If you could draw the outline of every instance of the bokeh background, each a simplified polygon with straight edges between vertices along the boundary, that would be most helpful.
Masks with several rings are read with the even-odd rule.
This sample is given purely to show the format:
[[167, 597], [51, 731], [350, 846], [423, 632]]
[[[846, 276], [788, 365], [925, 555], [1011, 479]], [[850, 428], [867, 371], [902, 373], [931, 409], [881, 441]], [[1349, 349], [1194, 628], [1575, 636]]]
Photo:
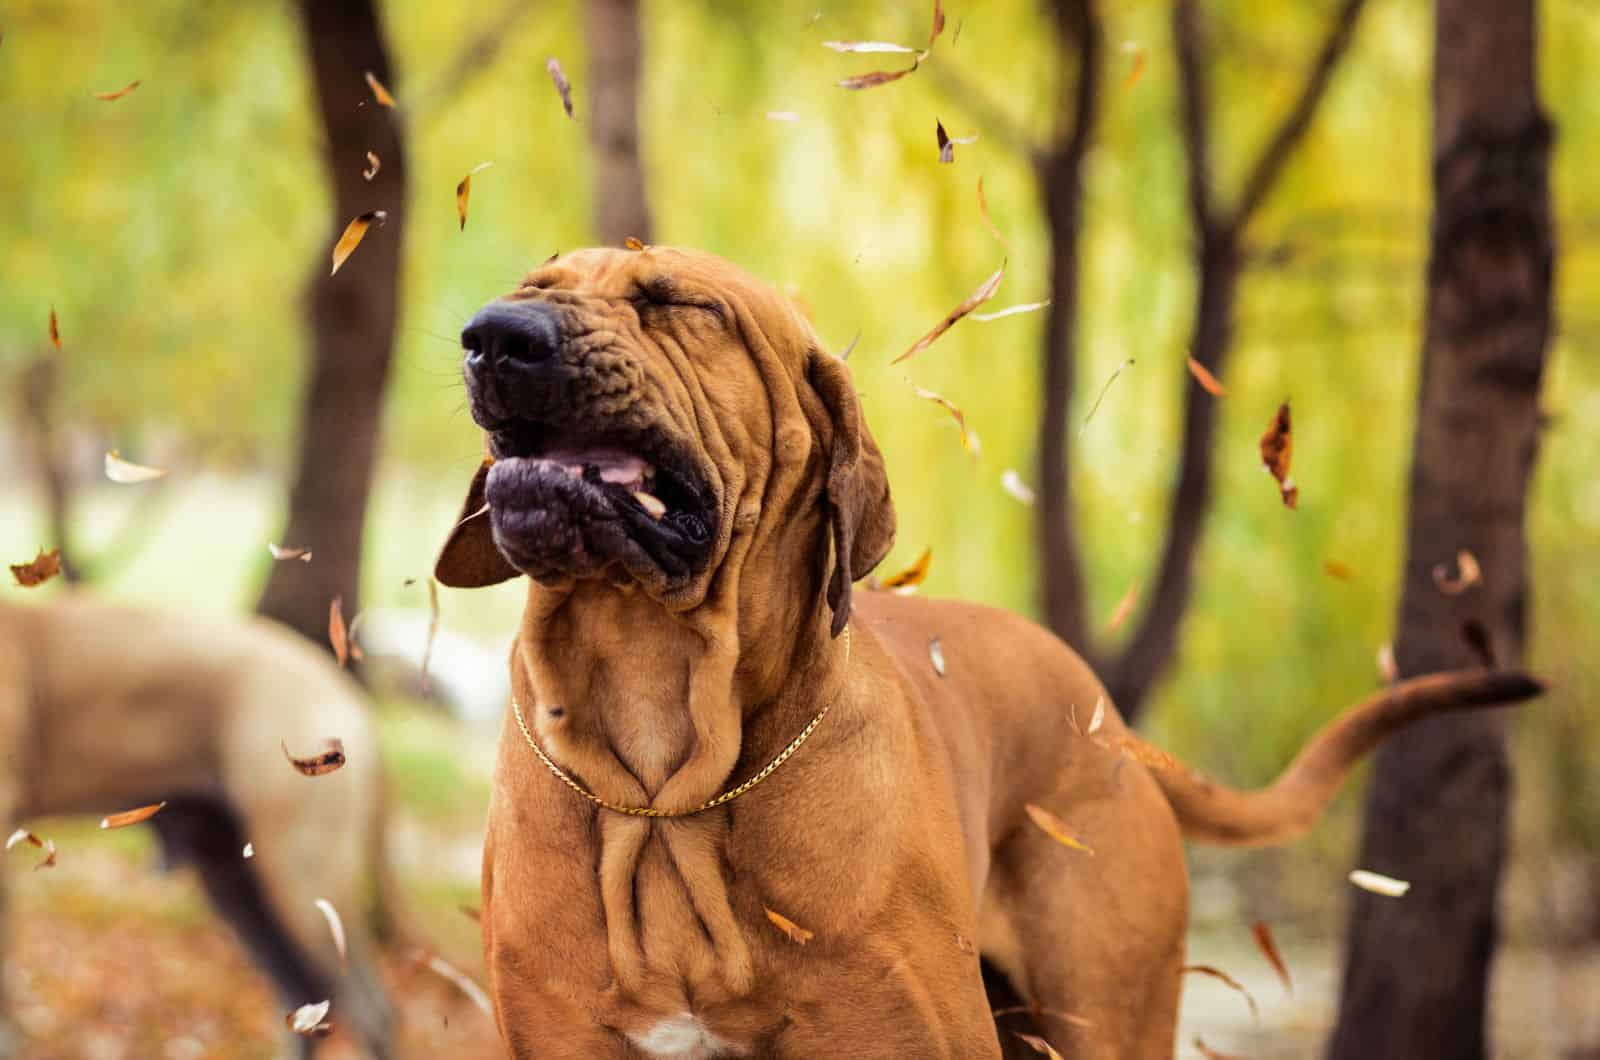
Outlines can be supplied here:
[[[296, 9], [285, 3], [11, 1], [0, 15], [0, 248], [0, 385], [21, 404], [23, 368], [45, 352], [52, 307], [64, 338], [58, 410], [94, 592], [190, 611], [247, 612], [262, 587], [281, 525], [309, 344], [302, 287], [332, 245], [320, 135]], [[933, 551], [924, 593], [969, 597], [1032, 614], [1040, 607], [1032, 511], [1000, 486], [1007, 468], [1035, 483], [1041, 312], [959, 325], [908, 365], [888, 363], [977, 286], [1005, 254], [979, 219], [977, 180], [1012, 250], [995, 308], [1047, 297], [1048, 239], [1030, 166], [965, 89], [1041, 140], [1056, 123], [1058, 55], [1038, 4], [999, 0], [957, 9], [928, 68], [887, 87], [847, 93], [835, 81], [903, 58], [836, 55], [824, 39], [923, 40], [926, 3], [647, 2], [639, 123], [657, 241], [715, 250], [796, 295], [836, 352], [859, 335], [850, 363], [891, 472], [901, 531], [886, 571]], [[1267, 781], [1320, 722], [1376, 685], [1375, 652], [1394, 635], [1416, 391], [1429, 211], [1429, 9], [1419, 2], [1372, 2], [1315, 121], [1248, 234], [1265, 253], [1244, 275], [1215, 451], [1216, 481], [1178, 648], [1144, 715], [1147, 734], [1201, 768], [1240, 784]], [[590, 86], [577, 4], [530, 3], [464, 76], [450, 71], [496, 8], [388, 0], [380, 5], [411, 155], [398, 336], [361, 577], [363, 607], [426, 612], [425, 578], [481, 449], [459, 385], [457, 332], [473, 311], [551, 253], [593, 243], [593, 164], [583, 122]], [[1494, 1013], [1506, 1055], [1543, 1056], [1595, 1032], [1594, 1001], [1568, 991], [1600, 975], [1600, 659], [1600, 476], [1600, 364], [1586, 352], [1600, 336], [1600, 186], [1592, 177], [1600, 119], [1593, 79], [1600, 15], [1584, 0], [1540, 4], [1540, 93], [1559, 133], [1551, 167], [1558, 239], [1557, 320], [1541, 401], [1549, 416], [1530, 499], [1530, 666], [1554, 687], [1515, 721], [1514, 855]], [[1148, 583], [1167, 518], [1194, 290], [1167, 4], [1140, 0], [1107, 10], [1101, 125], [1087, 162], [1077, 394], [1071, 413], [1077, 520], [1097, 627], [1133, 582]], [[15, 887], [7, 985], [45, 1056], [269, 1056], [276, 1010], [188, 883], [155, 874], [145, 839], [62, 826], [55, 873], [4, 865]], [[1333, 1016], [1342, 919], [1361, 806], [1355, 783], [1311, 837], [1283, 852], [1197, 853], [1194, 959], [1228, 968], [1262, 1001], [1261, 1020], [1215, 983], [1191, 984], [1184, 1035], [1255, 1056], [1306, 1055]], [[376, 703], [396, 799], [396, 850], [410, 900], [442, 952], [473, 968], [477, 852], [494, 731], [389, 690]], [[1226, 189], [1292, 100], [1331, 6], [1230, 0], [1211, 5], [1217, 182]], [[0, 556], [17, 563], [51, 541], [19, 405], [9, 405], [0, 432]], [[514, 585], [442, 596], [443, 628], [500, 652], [522, 603]], [[400, 955], [389, 967], [434, 1043], [483, 1042], [476, 1012], [414, 978]], [[1283, 399], [1293, 400], [1298, 511], [1286, 511], [1256, 454], [1259, 435]], [[1241, 924], [1272, 921], [1298, 978], [1294, 997], [1283, 996]], [[102, 478], [103, 451], [173, 469], [152, 499]], [[970, 459], [948, 414], [913, 393], [912, 382], [958, 402], [983, 445]], [[544, 67], [556, 55], [574, 85], [579, 121], [565, 116]], [[933, 121], [977, 140], [938, 164]], [[481, 161], [466, 227], [457, 228], [455, 184]], [[111, 104], [90, 96], [137, 79], [139, 90]]]

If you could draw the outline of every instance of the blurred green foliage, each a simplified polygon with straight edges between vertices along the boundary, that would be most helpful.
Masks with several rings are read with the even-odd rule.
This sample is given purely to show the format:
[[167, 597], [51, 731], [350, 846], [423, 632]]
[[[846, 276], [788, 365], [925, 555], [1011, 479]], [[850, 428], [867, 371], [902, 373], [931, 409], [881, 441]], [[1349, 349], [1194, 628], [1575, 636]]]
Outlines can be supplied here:
[[[833, 55], [823, 39], [924, 39], [929, 3], [707, 2], [648, 3], [643, 127], [659, 241], [696, 245], [728, 256], [802, 298], [835, 350], [861, 333], [851, 363], [893, 475], [901, 531], [890, 569], [934, 547], [928, 590], [1032, 610], [1036, 575], [1030, 512], [999, 488], [1004, 468], [1033, 482], [1040, 314], [960, 325], [906, 367], [887, 364], [996, 268], [1002, 253], [979, 221], [974, 185], [981, 174], [995, 220], [1016, 246], [995, 308], [1044, 296], [1048, 246], [1026, 157], [936, 74], [952, 70], [1036, 138], [1049, 133], [1059, 71], [1047, 20], [1023, 0], [950, 6], [950, 27], [924, 70], [887, 87], [851, 94], [833, 82], [899, 57]], [[7, 282], [0, 286], [0, 371], [40, 352], [51, 305], [59, 311], [70, 380], [64, 413], [136, 453], [139, 438], [178, 433], [213, 470], [286, 467], [302, 370], [301, 283], [333, 243], [299, 31], [290, 5], [19, 0], [7, 6], [0, 56], [0, 202]], [[1430, 13], [1425, 4], [1376, 0], [1304, 145], [1248, 236], [1274, 255], [1245, 279], [1216, 460], [1219, 480], [1180, 649], [1151, 714], [1156, 736], [1220, 774], [1245, 782], [1270, 776], [1319, 722], [1374, 684], [1374, 650], [1391, 635], [1402, 539], [1428, 225]], [[400, 580], [424, 573], [479, 449], [457, 378], [455, 333], [473, 310], [548, 255], [589, 241], [590, 169], [582, 122], [589, 94], [575, 4], [534, 4], [491, 61], [453, 90], [435, 86], [489, 11], [413, 0], [383, 3], [398, 74], [388, 85], [411, 114], [412, 185], [400, 343], [385, 432], [386, 472], [370, 534], [369, 601], [424, 606], [421, 590]], [[1106, 5], [1108, 52], [1101, 133], [1090, 160], [1074, 467], [1095, 615], [1106, 616], [1131, 582], [1148, 580], [1165, 519], [1193, 294], [1166, 2]], [[1542, 92], [1555, 120], [1561, 333], [1552, 348], [1544, 400], [1551, 416], [1533, 498], [1532, 663], [1557, 684], [1522, 725], [1531, 762], [1563, 779], [1567, 829], [1600, 848], [1597, 730], [1600, 485], [1590, 462], [1600, 440], [1600, 366], [1580, 352], [1596, 338], [1600, 188], [1587, 173], [1600, 130], [1591, 72], [1600, 26], [1586, 0], [1542, 4]], [[1229, 0], [1212, 8], [1217, 171], [1223, 202], [1296, 89], [1332, 5]], [[277, 496], [218, 481], [184, 498], [159, 535], [114, 580], [115, 591], [202, 606], [243, 605], [259, 583]], [[1258, 463], [1255, 443], [1279, 400], [1293, 399], [1299, 511], [1286, 512]], [[516, 590], [448, 598], [447, 619], [465, 628], [509, 630]], [[960, 403], [984, 445], [976, 463], [963, 453], [948, 415], [914, 396], [907, 377]], [[7, 516], [0, 538], [9, 559], [31, 553], [40, 524]], [[558, 55], [575, 87], [579, 121], [566, 119], [543, 67]], [[980, 133], [947, 167], [936, 162], [934, 118], [956, 135]], [[466, 230], [456, 230], [454, 184], [482, 160]], [[1081, 430], [1087, 407], [1123, 359], [1134, 359]], [[113, 104], [89, 96], [138, 78], [142, 87]], [[1355, 571], [1347, 583], [1322, 572], [1327, 559]], [[13, 484], [4, 509], [25, 510]]]

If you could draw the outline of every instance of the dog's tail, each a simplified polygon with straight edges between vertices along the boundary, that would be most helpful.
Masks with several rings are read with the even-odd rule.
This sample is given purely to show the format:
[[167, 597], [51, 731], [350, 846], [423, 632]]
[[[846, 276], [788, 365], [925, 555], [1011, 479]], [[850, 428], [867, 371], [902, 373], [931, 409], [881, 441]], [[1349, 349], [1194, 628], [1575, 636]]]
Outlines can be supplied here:
[[1319, 731], [1271, 785], [1250, 792], [1227, 788], [1191, 770], [1129, 732], [1125, 739], [1128, 752], [1146, 763], [1171, 804], [1186, 837], [1215, 844], [1257, 846], [1281, 844], [1301, 835], [1318, 819], [1353, 766], [1388, 735], [1413, 722], [1448, 711], [1514, 703], [1537, 696], [1545, 690], [1542, 681], [1517, 671], [1460, 671], [1434, 674], [1400, 682], [1348, 709]]

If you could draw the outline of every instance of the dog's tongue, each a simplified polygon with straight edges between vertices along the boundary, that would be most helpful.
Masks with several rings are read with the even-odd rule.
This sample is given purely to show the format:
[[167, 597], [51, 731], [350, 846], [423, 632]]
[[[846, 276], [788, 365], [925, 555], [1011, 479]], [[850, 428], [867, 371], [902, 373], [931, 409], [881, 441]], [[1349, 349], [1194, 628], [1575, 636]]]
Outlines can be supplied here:
[[596, 468], [600, 478], [605, 483], [632, 487], [641, 486], [647, 476], [655, 470], [651, 464], [635, 454], [613, 448], [570, 448], [552, 450], [541, 455], [539, 459], [564, 466], [569, 474], [582, 475], [584, 468]]

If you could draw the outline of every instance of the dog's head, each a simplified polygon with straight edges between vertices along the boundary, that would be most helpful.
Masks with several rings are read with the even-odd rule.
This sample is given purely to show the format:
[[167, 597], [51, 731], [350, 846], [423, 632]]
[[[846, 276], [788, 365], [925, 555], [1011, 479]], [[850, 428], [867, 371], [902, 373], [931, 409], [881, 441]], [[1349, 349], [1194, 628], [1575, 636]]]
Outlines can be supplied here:
[[[880, 562], [893, 540], [894, 516], [884, 469], [843, 362], [820, 348], [809, 325], [775, 291], [713, 255], [666, 248], [639, 251], [594, 249], [554, 258], [530, 274], [515, 292], [484, 307], [463, 330], [464, 372], [473, 417], [486, 433], [489, 456], [474, 478], [463, 511], [436, 564], [439, 582], [458, 588], [491, 584], [523, 573], [547, 585], [592, 578], [637, 585], [672, 611], [698, 606], [743, 534], [742, 556], [764, 535], [784, 538], [823, 513], [835, 557], [827, 591], [836, 635], [849, 615], [850, 585]], [[796, 562], [779, 551], [767, 564]]]

